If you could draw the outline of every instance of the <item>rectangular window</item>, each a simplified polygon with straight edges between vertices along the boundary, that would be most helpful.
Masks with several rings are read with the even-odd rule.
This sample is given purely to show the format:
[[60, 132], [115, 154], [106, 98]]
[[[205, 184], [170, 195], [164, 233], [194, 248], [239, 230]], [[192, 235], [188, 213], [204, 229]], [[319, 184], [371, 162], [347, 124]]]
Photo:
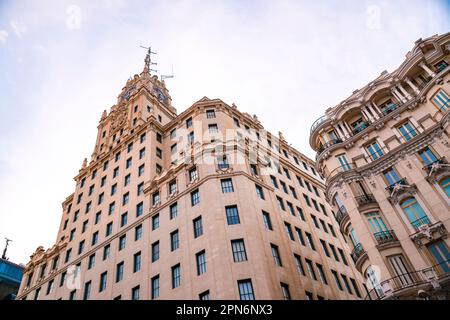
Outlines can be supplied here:
[[197, 179], [198, 179], [198, 173], [196, 168], [189, 170], [189, 178], [190, 182], [192, 182]]
[[113, 223], [111, 222], [109, 223], [108, 223], [106, 227], [106, 231], [105, 235], [107, 238], [110, 234], [111, 236]]
[[133, 254], [133, 271], [134, 273], [140, 271], [141, 267], [141, 252], [140, 252]]
[[299, 274], [304, 276], [305, 274], [305, 272], [302, 261], [300, 256], [296, 254], [294, 254], [294, 259], [297, 271]]
[[240, 224], [240, 221], [237, 206], [233, 205], [234, 206], [226, 206], [225, 208], [226, 212], [226, 216], [228, 225]]
[[302, 177], [296, 176], [297, 178], [297, 180], [300, 186], [303, 187], [304, 187], [303, 180], [300, 178]]
[[288, 201], [286, 201], [288, 208], [292, 216], [295, 216], [295, 211], [293, 205], [293, 204]]
[[231, 244], [234, 262], [238, 262], [247, 261], [247, 257], [246, 252], [244, 241], [243, 239], [238, 239], [234, 240], [231, 240]]
[[139, 300], [140, 298], [140, 287], [139, 285], [133, 288], [132, 287], [132, 292], [131, 296], [132, 295], [131, 299], [134, 300]]
[[397, 128], [402, 136], [405, 140], [406, 141], [408, 141], [417, 136], [417, 133], [413, 126], [412, 126], [410, 122], [407, 122], [402, 125], [398, 127]]
[[113, 171], [113, 178], [117, 177], [119, 173], [119, 167], [116, 167]]
[[331, 272], [335, 281], [336, 285], [339, 289], [339, 290], [343, 291], [343, 288], [338, 276], [337, 272], [333, 270], [331, 270]]
[[307, 195], [303, 194], [304, 199], [306, 203], [309, 207], [311, 207], [311, 203], [309, 197]]
[[144, 182], [141, 182], [137, 187], [137, 194], [138, 196], [142, 194], [143, 194], [144, 190]]
[[116, 265], [116, 280], [115, 278], [116, 283], [121, 281], [123, 280], [124, 268], [124, 263], [123, 261]]
[[305, 233], [308, 245], [312, 250], [316, 250], [315, 247], [312, 237], [312, 235], [310, 233], [306, 232]]
[[143, 211], [143, 202], [141, 202], [137, 204], [136, 207], [136, 216], [138, 217], [142, 215]]
[[176, 180], [174, 180], [169, 183], [169, 195], [172, 195], [176, 193], [177, 189], [177, 187]]
[[143, 143], [145, 141], [146, 137], [146, 133], [144, 133], [140, 135], [140, 143]]
[[272, 223], [270, 218], [270, 214], [268, 212], [262, 211], [263, 218], [264, 224], [266, 228], [266, 229], [271, 230], [273, 230]]
[[341, 168], [344, 172], [347, 171], [351, 170], [351, 166], [350, 166], [346, 157], [345, 154], [341, 154], [341, 155], [336, 156], [340, 164]]
[[151, 279], [151, 299], [155, 299], [159, 298], [160, 292], [160, 279], [159, 275], [155, 276]]
[[316, 265], [319, 275], [320, 280], [323, 284], [327, 285], [328, 283], [324, 270], [321, 264], [316, 263]]
[[288, 191], [286, 185], [283, 181], [280, 180], [280, 184], [284, 193], [288, 194]]
[[85, 283], [83, 296], [83, 300], [89, 300], [90, 296], [91, 286], [91, 281], [89, 281]]
[[231, 178], [227, 179], [222, 179], [221, 182], [222, 193], [230, 193], [234, 192], [234, 190], [232, 180]]
[[138, 175], [139, 177], [143, 175], [145, 168], [145, 164], [143, 164], [139, 166], [138, 169]]
[[238, 280], [238, 285], [240, 300], [255, 300], [255, 297], [252, 284], [251, 279], [247, 279], [243, 280]]
[[122, 235], [119, 239], [119, 243], [118, 250], [120, 251], [124, 249], [126, 244], [126, 235]]
[[100, 277], [99, 290], [99, 292], [101, 292], [105, 290], [106, 289], [107, 281], [107, 272], [103, 272]]
[[255, 185], [256, 191], [256, 193], [258, 197], [259, 198], [263, 200], [265, 200], [264, 191], [263, 193], [263, 188], [261, 186], [257, 185]]
[[108, 214], [110, 215], [114, 213], [115, 206], [115, 202], [113, 202], [109, 204]]
[[171, 251], [174, 251], [179, 248], [179, 232], [177, 229], [170, 234], [171, 244]]
[[214, 134], [218, 132], [218, 128], [217, 124], [209, 124], [208, 126], [208, 130], [210, 134]]
[[142, 235], [142, 225], [139, 225], [135, 227], [135, 241], [139, 241], [137, 240], [141, 239]]
[[170, 205], [169, 209], [169, 213], [170, 217], [171, 220], [177, 217], [178, 211], [178, 207], [177, 202], [176, 202], [171, 205]]
[[383, 173], [385, 178], [387, 181], [389, 186], [391, 186], [400, 181], [400, 179], [398, 175], [394, 169], [392, 168], [390, 168]]
[[303, 237], [302, 231], [299, 228], [295, 227], [296, 232], [300, 242], [303, 246], [307, 245], [305, 243], [305, 241]]
[[370, 144], [366, 146], [366, 149], [369, 155], [369, 156], [372, 160], [376, 160], [384, 155], [377, 141], [375, 141]]
[[160, 245], [158, 240], [151, 245], [152, 261], [153, 262], [155, 262], [159, 260], [160, 254]]
[[103, 260], [105, 260], [109, 258], [110, 254], [110, 246], [109, 244], [105, 246], [103, 252]]
[[430, 166], [430, 165], [438, 160], [436, 156], [431, 150], [429, 147], [426, 147], [426, 148], [418, 152], [423, 164], [426, 166]]
[[289, 188], [293, 197], [296, 199], [298, 199], [296, 191], [291, 185]]
[[181, 284], [181, 268], [179, 263], [171, 268], [172, 280], [172, 289], [174, 289], [180, 286]]
[[208, 119], [215, 118], [215, 110], [211, 109], [210, 110], [206, 110], [206, 115]]
[[188, 128], [192, 127], [192, 118], [188, 118], [186, 121], [186, 127]]
[[157, 214], [152, 217], [152, 229], [153, 231], [159, 228], [159, 223], [160, 225], [159, 218], [159, 214]]
[[314, 269], [312, 261], [308, 259], [305, 259], [306, 264], [308, 273], [311, 279], [316, 280], [317, 280], [317, 277], [315, 272]]
[[160, 202], [160, 193], [157, 191], [152, 194], [152, 205], [154, 206], [160, 204], [161, 200]]
[[210, 294], [209, 290], [207, 290], [199, 294], [199, 300], [210, 300]]
[[129, 194], [128, 192], [124, 194], [123, 197], [123, 204], [121, 205], [126, 206], [124, 205], [128, 204], [129, 200]]
[[276, 188], [278, 188], [277, 179], [273, 176], [271, 174], [270, 179], [271, 177], [272, 186]]
[[92, 269], [94, 267], [95, 263], [95, 253], [91, 255], [90, 255], [88, 259], [88, 270]]
[[304, 216], [302, 208], [298, 207], [296, 207], [298, 214], [299, 218], [304, 221], [306, 221], [305, 216]]
[[291, 297], [288, 284], [282, 283], [280, 283], [281, 288], [284, 300], [291, 300]]
[[202, 217], [200, 215], [199, 217], [193, 220], [193, 226], [194, 234], [194, 238], [196, 238], [202, 235], [203, 233], [202, 221]]
[[332, 252], [335, 259], [335, 260], [339, 262], [339, 258], [338, 256], [335, 248], [334, 245], [330, 244], [330, 247]]
[[290, 240], [295, 241], [294, 234], [293, 236], [291, 225], [289, 223], [285, 222], [284, 221], [285, 228], [287, 235]]
[[120, 226], [122, 227], [126, 225], [127, 223], [127, 214], [128, 216], [127, 212], [126, 212], [122, 214], [121, 217], [121, 221]]
[[447, 110], [449, 107], [450, 109], [450, 99], [446, 92], [444, 92], [441, 88], [436, 94], [432, 100], [441, 110]]
[[361, 298], [361, 295], [356, 282], [353, 278], [350, 278], [350, 280], [352, 284], [354, 290], [357, 296], [357, 297]]
[[330, 257], [330, 255], [326, 242], [324, 240], [320, 239], [320, 242], [322, 246], [324, 252], [327, 257]]
[[276, 196], [277, 200], [278, 206], [281, 210], [285, 211], [285, 207], [284, 204], [283, 199], [278, 196]]
[[142, 159], [145, 155], [145, 148], [142, 148], [139, 152], [139, 159]]
[[197, 205], [200, 202], [199, 191], [198, 189], [192, 192], [191, 193], [191, 205], [193, 206]]
[[278, 246], [271, 244], [271, 249], [272, 255], [274, 259], [276, 265], [282, 267], [282, 263], [278, 248]]
[[200, 274], [206, 273], [206, 255], [205, 250], [202, 250], [202, 251], [196, 254], [197, 270], [197, 275], [202, 275]]

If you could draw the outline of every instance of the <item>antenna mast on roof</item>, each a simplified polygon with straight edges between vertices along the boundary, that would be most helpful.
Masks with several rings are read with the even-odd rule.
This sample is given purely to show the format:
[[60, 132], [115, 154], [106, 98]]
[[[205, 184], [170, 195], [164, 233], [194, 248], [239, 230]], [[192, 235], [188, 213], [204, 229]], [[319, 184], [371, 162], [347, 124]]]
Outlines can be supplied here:
[[144, 70], [145, 71], [149, 73], [152, 71], [156, 73], [157, 73], [157, 70], [151, 68], [152, 65], [157, 65], [157, 63], [151, 61], [151, 55], [153, 54], [157, 54], [156, 52], [152, 52], [151, 50], [151, 46], [149, 47], [147, 47], [140, 45], [141, 48], [147, 49], [147, 54], [146, 54]]

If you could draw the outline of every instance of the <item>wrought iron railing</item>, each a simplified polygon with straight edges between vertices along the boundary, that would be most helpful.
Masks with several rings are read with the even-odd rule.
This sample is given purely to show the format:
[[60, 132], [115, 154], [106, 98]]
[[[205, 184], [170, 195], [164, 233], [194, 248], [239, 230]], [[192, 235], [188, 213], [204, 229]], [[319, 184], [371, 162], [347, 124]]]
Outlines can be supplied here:
[[383, 115], [386, 115], [394, 111], [398, 108], [397, 104], [393, 103], [389, 103], [389, 104], [385, 106], [382, 110]]
[[374, 234], [374, 236], [379, 246], [380, 245], [387, 243], [398, 241], [394, 231], [392, 230], [386, 230], [384, 231], [378, 232]]
[[315, 121], [312, 125], [310, 130], [310, 134], [312, 134], [312, 133], [321, 123], [325, 122], [328, 118], [325, 114], [324, 116], [322, 116]]
[[441, 158], [436, 160], [424, 166], [422, 169], [428, 173], [426, 174], [429, 174], [434, 164], [447, 164], [447, 162], [444, 157]]
[[360, 123], [354, 127], [352, 131], [353, 135], [355, 135], [359, 133], [368, 127], [370, 125], [366, 122], [362, 122]]
[[422, 225], [426, 225], [430, 224], [430, 221], [428, 217], [426, 216], [424, 216], [420, 218], [411, 222], [411, 224], [415, 230], [418, 230]]
[[318, 154], [322, 153], [324, 151], [328, 148], [336, 144], [343, 142], [342, 139], [338, 138], [337, 139], [333, 139], [329, 141], [324, 144], [317, 150]]
[[363, 247], [361, 243], [358, 243], [354, 248], [351, 253], [351, 256], [354, 262], [356, 263], [358, 259], [366, 253], [366, 252]]
[[367, 204], [374, 203], [376, 202], [375, 197], [371, 194], [366, 194], [359, 196], [355, 197], [356, 203], [357, 201], [358, 206], [362, 206]]
[[348, 213], [345, 207], [343, 206], [341, 206], [337, 211], [336, 216], [335, 214], [336, 221], [338, 222], [339, 226], [343, 220], [347, 217], [348, 217]]

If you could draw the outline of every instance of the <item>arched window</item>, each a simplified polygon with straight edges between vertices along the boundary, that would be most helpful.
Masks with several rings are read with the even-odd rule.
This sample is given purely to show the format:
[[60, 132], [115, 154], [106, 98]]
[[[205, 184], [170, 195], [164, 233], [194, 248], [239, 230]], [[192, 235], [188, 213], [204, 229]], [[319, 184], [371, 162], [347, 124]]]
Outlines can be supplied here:
[[409, 221], [414, 228], [417, 229], [422, 225], [428, 224], [430, 222], [427, 216], [420, 205], [414, 197], [411, 197], [404, 200], [400, 203], [400, 205], [404, 212], [407, 216]]
[[351, 224], [350, 224], [347, 229], [348, 235], [354, 247], [357, 247], [360, 243], [359, 238], [358, 238], [354, 229]]
[[450, 197], [450, 177], [447, 177], [442, 180], [441, 181], [439, 184], [448, 197]]

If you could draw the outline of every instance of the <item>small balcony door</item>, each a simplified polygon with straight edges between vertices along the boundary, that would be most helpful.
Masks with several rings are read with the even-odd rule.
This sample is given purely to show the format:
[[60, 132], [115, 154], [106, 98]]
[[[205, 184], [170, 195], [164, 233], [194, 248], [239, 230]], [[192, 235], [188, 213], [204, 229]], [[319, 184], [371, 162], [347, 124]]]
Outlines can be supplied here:
[[371, 212], [366, 215], [370, 226], [374, 234], [379, 234], [386, 233], [388, 230], [384, 222], [380, 216], [378, 212]]
[[406, 265], [406, 264], [402, 255], [393, 255], [395, 256], [388, 257], [389, 262], [394, 272], [396, 277], [395, 276], [394, 281], [395, 285], [400, 286], [397, 289], [403, 288], [413, 284], [414, 283], [411, 272], [409, 270]]
[[428, 148], [426, 148], [419, 152], [419, 155], [424, 165], [428, 166], [429, 165], [437, 161], [437, 158], [433, 152], [427, 147]]
[[428, 246], [428, 250], [432, 255], [434, 259], [440, 270], [441, 270], [445, 273], [449, 273], [450, 271], [450, 253], [445, 243], [441, 240], [439, 241], [434, 243]]
[[420, 205], [414, 197], [411, 197], [401, 202], [400, 205], [414, 229], [417, 229], [422, 225], [428, 224], [430, 222], [427, 216], [424, 211]]

